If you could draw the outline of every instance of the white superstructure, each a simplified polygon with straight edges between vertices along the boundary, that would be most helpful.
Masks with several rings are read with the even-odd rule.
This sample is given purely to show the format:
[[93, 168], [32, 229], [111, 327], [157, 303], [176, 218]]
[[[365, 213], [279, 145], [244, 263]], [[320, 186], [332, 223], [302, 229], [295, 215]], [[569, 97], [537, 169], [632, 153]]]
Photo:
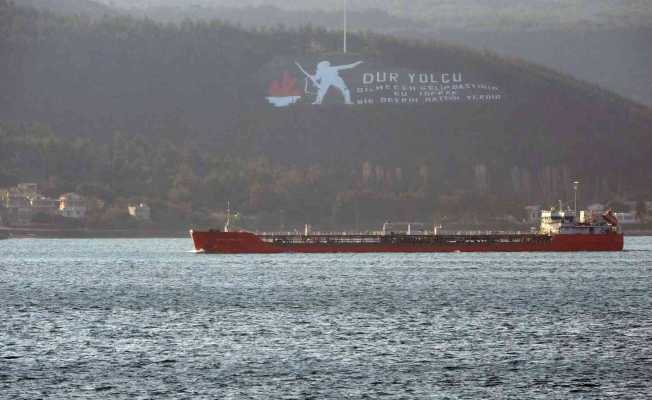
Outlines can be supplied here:
[[592, 215], [588, 217], [584, 211], [579, 211], [579, 219], [576, 221], [576, 214], [570, 210], [570, 212], [549, 210], [545, 210], [541, 212], [540, 233], [549, 235], [560, 234], [603, 234], [618, 230], [618, 224], [616, 219], [610, 210], [602, 216], [601, 221], [596, 220]]

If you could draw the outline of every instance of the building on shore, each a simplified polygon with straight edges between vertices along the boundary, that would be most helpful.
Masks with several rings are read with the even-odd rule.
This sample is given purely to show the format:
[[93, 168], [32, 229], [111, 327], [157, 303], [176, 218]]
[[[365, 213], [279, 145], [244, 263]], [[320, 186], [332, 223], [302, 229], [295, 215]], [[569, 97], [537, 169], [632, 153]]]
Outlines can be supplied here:
[[58, 212], [60, 201], [57, 199], [50, 198], [38, 195], [30, 199], [30, 203], [33, 213], [36, 214], [56, 215]]
[[35, 183], [19, 183], [15, 188], [16, 191], [21, 195], [29, 199], [39, 196], [38, 185]]
[[69, 218], [78, 219], [82, 219], [86, 216], [87, 206], [85, 198], [75, 193], [67, 193], [60, 196], [59, 201], [59, 214], [65, 217]]
[[601, 203], [593, 203], [587, 206], [587, 210], [591, 213], [598, 215], [604, 213], [606, 209], [605, 205]]
[[[29, 226], [35, 222], [35, 216], [41, 222], [51, 220], [49, 217], [61, 216], [76, 219], [84, 219], [88, 208], [86, 199], [80, 195], [75, 193], [68, 193], [61, 195], [58, 199], [50, 198], [39, 193], [37, 184], [33, 183], [21, 183], [13, 187], [6, 189], [0, 189], [0, 216], [3, 220], [5, 224], [15, 226]], [[44, 218], [41, 216], [48, 216]]]
[[538, 205], [530, 205], [525, 207], [526, 221], [526, 222], [533, 223], [533, 222], [538, 223], [540, 219], [541, 216], [542, 206]]
[[137, 205], [128, 205], [128, 211], [129, 215], [139, 221], [151, 221], [151, 209], [146, 203], [141, 203]]
[[641, 221], [638, 217], [636, 213], [637, 212], [616, 212], [615, 215], [621, 225], [637, 224], [641, 223]]
[[31, 221], [33, 214], [29, 198], [28, 198], [20, 191], [16, 187], [0, 191], [0, 202], [3, 207], [3, 218], [8, 225], [28, 225]]
[[644, 213], [643, 217], [645, 220], [649, 220], [652, 219], [652, 201], [645, 201], [643, 202], [644, 208]]

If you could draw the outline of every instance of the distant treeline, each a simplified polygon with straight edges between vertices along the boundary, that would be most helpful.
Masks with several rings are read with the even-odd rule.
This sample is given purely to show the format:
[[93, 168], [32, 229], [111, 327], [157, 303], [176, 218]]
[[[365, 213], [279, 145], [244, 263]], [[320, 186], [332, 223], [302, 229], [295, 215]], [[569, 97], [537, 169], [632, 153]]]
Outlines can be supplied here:
[[181, 220], [200, 219], [230, 202], [262, 225], [296, 221], [334, 225], [376, 222], [383, 219], [430, 219], [434, 216], [481, 218], [489, 214], [518, 214], [525, 203], [551, 204], [570, 197], [570, 180], [580, 178], [585, 184], [585, 199], [603, 200], [616, 196], [639, 198], [651, 196], [652, 141], [648, 134], [652, 121], [651, 111], [607, 92], [540, 67], [438, 43], [408, 42], [373, 34], [351, 36], [350, 49], [362, 57], [373, 57], [388, 65], [419, 69], [479, 71], [506, 91], [505, 101], [493, 104], [471, 103], [404, 107], [370, 106], [295, 107], [276, 111], [264, 101], [265, 89], [258, 76], [261, 67], [281, 56], [334, 53], [340, 46], [340, 35], [317, 28], [244, 30], [221, 22], [186, 22], [175, 26], [119, 16], [93, 20], [77, 17], [59, 17], [13, 6], [5, 0], [0, 0], [0, 119], [5, 121], [0, 140], [0, 187], [23, 181], [36, 181], [50, 186], [51, 193], [76, 190], [111, 203], [140, 198], [169, 211]]
[[[419, 214], [428, 215], [433, 211], [428, 199], [431, 190], [426, 166], [417, 171], [404, 171], [400, 168], [387, 169], [366, 162], [353, 171], [346, 165], [329, 165], [293, 166], [277, 164], [262, 156], [244, 159], [235, 155], [211, 154], [188, 142], [181, 144], [169, 140], [115, 132], [110, 139], [101, 143], [85, 138], [67, 138], [56, 135], [47, 127], [36, 124], [20, 126], [5, 124], [0, 126], [0, 186], [11, 186], [21, 182], [38, 182], [43, 195], [55, 197], [64, 192], [76, 192], [89, 199], [89, 204], [106, 204], [105, 210], [91, 210], [92, 223], [107, 226], [119, 225], [126, 213], [126, 204], [145, 202], [152, 206], [154, 221], [158, 224], [177, 228], [189, 223], [204, 224], [216, 221], [210, 214], [223, 212], [229, 200], [236, 211], [248, 218], [240, 222], [262, 227], [294, 226], [306, 222], [326, 227], [375, 224], [388, 214], [409, 219]], [[444, 209], [453, 212], [472, 213], [472, 203], [466, 211], [457, 206]]]

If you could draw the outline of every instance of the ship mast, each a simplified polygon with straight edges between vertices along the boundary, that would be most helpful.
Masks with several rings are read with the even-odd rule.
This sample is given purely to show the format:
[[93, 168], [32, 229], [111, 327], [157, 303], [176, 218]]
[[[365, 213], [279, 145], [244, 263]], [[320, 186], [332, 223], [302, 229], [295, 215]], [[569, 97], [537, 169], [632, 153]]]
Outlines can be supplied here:
[[578, 188], [580, 183], [579, 181], [575, 181], [573, 182], [574, 186], [574, 212], [577, 219], [577, 200]]
[[224, 228], [224, 232], [229, 232], [230, 220], [230, 201], [227, 201], [227, 209], [226, 220]]

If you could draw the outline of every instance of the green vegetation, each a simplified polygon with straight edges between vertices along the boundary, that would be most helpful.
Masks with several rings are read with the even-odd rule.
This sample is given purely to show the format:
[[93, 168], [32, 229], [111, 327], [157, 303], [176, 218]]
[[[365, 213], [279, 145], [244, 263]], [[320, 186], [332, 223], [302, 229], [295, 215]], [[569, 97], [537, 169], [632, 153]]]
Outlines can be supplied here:
[[322, 228], [378, 225], [385, 220], [483, 220], [489, 215], [520, 215], [523, 204], [533, 203], [553, 204], [559, 199], [571, 199], [570, 180], [582, 179], [584, 200], [602, 200], [617, 196], [641, 199], [651, 198], [652, 141], [649, 136], [652, 111], [607, 92], [546, 69], [438, 43], [408, 42], [376, 35], [353, 35], [349, 47], [363, 57], [372, 57], [388, 65], [429, 70], [460, 68], [469, 73], [479, 73], [505, 90], [506, 100], [495, 104], [475, 103], [404, 107], [295, 107], [285, 110], [272, 109], [265, 101], [267, 83], [259, 77], [261, 67], [280, 57], [298, 57], [318, 51], [337, 52], [340, 35], [315, 28], [245, 30], [219, 22], [192, 22], [170, 25], [123, 17], [91, 20], [80, 17], [59, 17], [16, 7], [0, 0], [0, 147], [0, 187], [27, 181], [38, 182], [50, 196], [72, 191], [103, 201], [106, 207], [93, 218], [98, 227], [124, 218], [126, 202], [145, 201], [152, 207], [152, 220], [169, 227], [216, 223], [228, 200], [243, 215], [241, 223], [254, 228], [296, 227], [305, 222]]

